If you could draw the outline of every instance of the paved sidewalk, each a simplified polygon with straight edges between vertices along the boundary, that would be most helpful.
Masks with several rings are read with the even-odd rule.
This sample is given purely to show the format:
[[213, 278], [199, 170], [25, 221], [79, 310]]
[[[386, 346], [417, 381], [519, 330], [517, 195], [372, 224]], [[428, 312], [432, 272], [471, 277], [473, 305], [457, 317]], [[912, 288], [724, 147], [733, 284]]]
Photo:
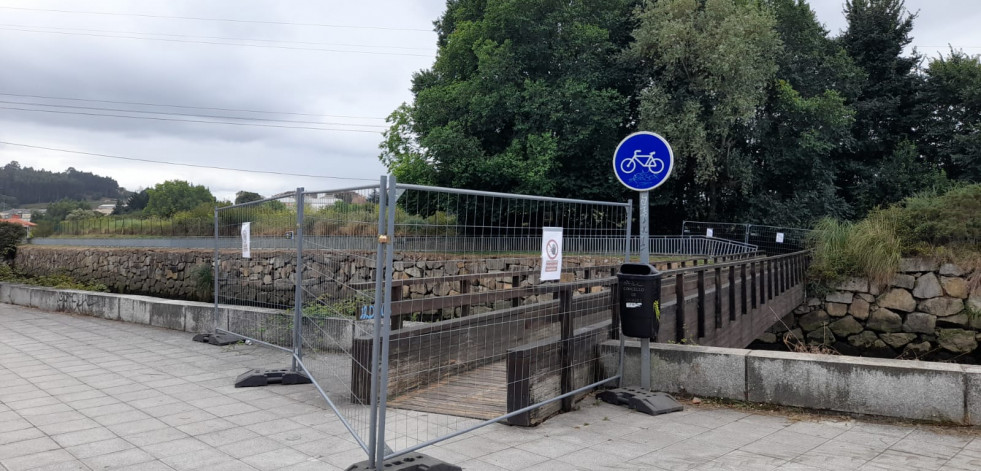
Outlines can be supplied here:
[[[192, 342], [189, 334], [139, 325], [0, 305], [0, 470], [226, 470], [340, 470], [365, 457], [311, 385], [234, 389], [232, 379], [247, 368], [287, 366], [289, 357], [270, 350], [248, 346], [218, 347]], [[886, 425], [847, 420], [794, 418], [729, 409], [690, 407], [684, 412], [652, 417], [587, 399], [578, 412], [561, 415], [531, 429], [494, 425], [421, 451], [471, 470], [605, 470], [641, 469], [760, 470], [861, 469], [878, 470], [981, 470], [981, 429]]]

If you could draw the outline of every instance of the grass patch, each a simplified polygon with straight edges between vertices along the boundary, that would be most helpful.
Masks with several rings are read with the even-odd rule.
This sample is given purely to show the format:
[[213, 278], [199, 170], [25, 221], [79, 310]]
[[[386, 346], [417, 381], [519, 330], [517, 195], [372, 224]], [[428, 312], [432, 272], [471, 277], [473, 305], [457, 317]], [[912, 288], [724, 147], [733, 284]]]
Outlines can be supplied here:
[[58, 273], [50, 275], [34, 276], [21, 273], [17, 271], [5, 263], [0, 263], [0, 282], [5, 282], [25, 284], [37, 286], [49, 287], [59, 289], [68, 289], [101, 292], [109, 292], [108, 287], [101, 283], [91, 283], [79, 281], [64, 273]]

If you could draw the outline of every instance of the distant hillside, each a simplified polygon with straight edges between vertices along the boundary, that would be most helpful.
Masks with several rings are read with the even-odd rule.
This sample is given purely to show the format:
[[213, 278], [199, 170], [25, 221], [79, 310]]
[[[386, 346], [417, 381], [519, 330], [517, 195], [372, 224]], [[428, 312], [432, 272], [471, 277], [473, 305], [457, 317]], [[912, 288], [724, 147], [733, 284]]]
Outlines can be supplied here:
[[0, 168], [0, 199], [4, 200], [8, 205], [58, 201], [65, 198], [76, 200], [92, 200], [102, 198], [118, 198], [120, 190], [118, 183], [113, 178], [100, 176], [87, 172], [81, 172], [72, 168], [57, 173], [45, 170], [36, 170], [30, 167], [21, 167], [18, 162], [13, 161]]

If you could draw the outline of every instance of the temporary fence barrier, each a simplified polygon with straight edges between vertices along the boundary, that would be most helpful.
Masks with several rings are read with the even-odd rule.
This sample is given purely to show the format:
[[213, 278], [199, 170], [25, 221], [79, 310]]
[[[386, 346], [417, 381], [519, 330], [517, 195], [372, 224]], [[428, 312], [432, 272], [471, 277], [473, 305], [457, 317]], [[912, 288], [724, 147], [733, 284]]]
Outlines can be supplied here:
[[[600, 342], [617, 337], [614, 303], [615, 270], [629, 254], [631, 204], [549, 198], [404, 185], [383, 177], [378, 186], [311, 192], [302, 190], [265, 200], [215, 210], [215, 303], [228, 317], [216, 317], [216, 329], [291, 353], [293, 370], [305, 372], [377, 469], [384, 461], [501, 420], [530, 426], [571, 405], [591, 389], [620, 377], [602, 374]], [[238, 311], [222, 305], [251, 306]]]
[[694, 221], [684, 221], [682, 225], [682, 236], [703, 237], [725, 240], [731, 242], [740, 242], [744, 244], [754, 246], [769, 255], [777, 255], [804, 250], [811, 230], [807, 229], [740, 223], [729, 223]]

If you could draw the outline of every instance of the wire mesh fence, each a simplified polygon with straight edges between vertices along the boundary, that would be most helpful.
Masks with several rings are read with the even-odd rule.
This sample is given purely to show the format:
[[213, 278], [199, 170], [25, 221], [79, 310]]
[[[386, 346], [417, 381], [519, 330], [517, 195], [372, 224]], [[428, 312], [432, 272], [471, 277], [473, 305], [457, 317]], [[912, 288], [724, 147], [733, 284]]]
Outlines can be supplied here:
[[[576, 395], [611, 378], [601, 377], [598, 344], [612, 337], [613, 274], [625, 255], [625, 242], [629, 235], [629, 204], [565, 200], [399, 185], [393, 220], [392, 276], [390, 313], [395, 330], [384, 338], [382, 358], [388, 360], [382, 397], [385, 413], [378, 428], [386, 444], [393, 450], [389, 457], [408, 452], [486, 424], [505, 419], [520, 424], [533, 424], [571, 404]], [[600, 243], [615, 239], [619, 244]]]
[[806, 248], [807, 238], [811, 231], [807, 229], [737, 223], [728, 223], [693, 221], [684, 221], [682, 227], [682, 235], [686, 236], [722, 239], [734, 242], [740, 242], [749, 246], [753, 246], [770, 255], [776, 255], [795, 252]]

